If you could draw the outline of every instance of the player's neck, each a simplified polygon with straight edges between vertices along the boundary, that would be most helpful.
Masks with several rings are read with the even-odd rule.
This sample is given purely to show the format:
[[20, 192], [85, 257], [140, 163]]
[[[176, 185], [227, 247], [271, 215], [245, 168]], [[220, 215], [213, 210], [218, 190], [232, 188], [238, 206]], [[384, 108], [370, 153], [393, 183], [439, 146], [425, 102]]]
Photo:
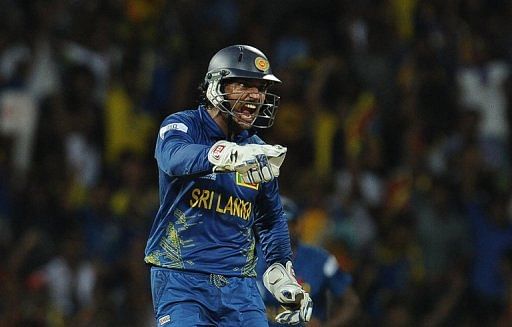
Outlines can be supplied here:
[[208, 112], [212, 118], [216, 123], [225, 135], [227, 140], [230, 140], [241, 131], [239, 129], [229, 116], [228, 114], [222, 113], [219, 109], [215, 108], [208, 108]]

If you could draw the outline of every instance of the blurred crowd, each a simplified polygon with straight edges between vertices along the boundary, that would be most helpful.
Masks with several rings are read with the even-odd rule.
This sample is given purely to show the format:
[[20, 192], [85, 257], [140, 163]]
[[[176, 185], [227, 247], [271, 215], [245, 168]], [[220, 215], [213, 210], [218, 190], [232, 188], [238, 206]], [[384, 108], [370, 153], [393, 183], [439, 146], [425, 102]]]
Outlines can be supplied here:
[[142, 260], [147, 233], [158, 205], [157, 170], [152, 151], [161, 119], [178, 110], [194, 108], [199, 102], [199, 87], [212, 54], [230, 44], [251, 44], [266, 53], [283, 85], [274, 91], [283, 97], [274, 128], [260, 132], [266, 141], [289, 147], [280, 178], [282, 192], [300, 203], [303, 214], [300, 222], [304, 242], [323, 246], [335, 254], [343, 268], [351, 273], [362, 305], [356, 326], [512, 326], [512, 189], [511, 179], [512, 75], [512, 2], [504, 0], [315, 0], [244, 1], [228, 0], [73, 0], [0, 0], [0, 263], [0, 326], [154, 326], [147, 269]]

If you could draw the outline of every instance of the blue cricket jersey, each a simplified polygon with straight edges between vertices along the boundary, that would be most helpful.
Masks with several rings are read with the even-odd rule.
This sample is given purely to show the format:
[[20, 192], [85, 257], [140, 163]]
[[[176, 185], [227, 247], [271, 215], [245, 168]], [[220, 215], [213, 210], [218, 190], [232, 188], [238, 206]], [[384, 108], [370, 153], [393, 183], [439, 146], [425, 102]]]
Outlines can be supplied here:
[[[327, 321], [327, 295], [329, 290], [336, 297], [342, 297], [348, 286], [352, 283], [352, 279], [351, 275], [341, 270], [337, 261], [334, 256], [322, 248], [299, 243], [296, 248], [292, 259], [293, 267], [297, 280], [301, 285], [310, 295], [314, 303], [312, 317], [319, 319], [321, 321]], [[275, 299], [272, 294], [265, 289], [261, 280], [262, 276], [266, 269], [265, 261], [259, 260], [257, 265], [258, 285], [265, 304], [269, 320], [270, 326], [281, 326], [275, 323], [274, 319], [276, 315], [284, 310]], [[258, 245], [258, 251], [261, 251]]]
[[[287, 223], [284, 217], [276, 179], [268, 183], [252, 184], [244, 183], [239, 173], [212, 173], [213, 166], [207, 159], [208, 150], [217, 141], [227, 138], [203, 106], [199, 106], [196, 110], [187, 110], [170, 115], [162, 122], [156, 144], [155, 155], [159, 171], [159, 188], [160, 206], [153, 223], [145, 250], [145, 262], [154, 266], [228, 276], [255, 277], [256, 256], [253, 226], [257, 227], [259, 239], [263, 246], [263, 252], [268, 263], [285, 262], [291, 258], [291, 253]], [[264, 144], [262, 140], [252, 132], [244, 130], [232, 140], [238, 144], [256, 143]]]

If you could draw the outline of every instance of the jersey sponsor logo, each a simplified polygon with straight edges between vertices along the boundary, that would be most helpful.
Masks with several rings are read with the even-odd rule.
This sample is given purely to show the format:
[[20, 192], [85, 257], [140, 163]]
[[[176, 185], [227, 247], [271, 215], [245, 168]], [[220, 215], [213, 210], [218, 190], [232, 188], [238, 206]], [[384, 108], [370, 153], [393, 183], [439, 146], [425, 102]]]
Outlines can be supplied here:
[[220, 159], [220, 156], [225, 147], [224, 145], [218, 145], [213, 149], [212, 153], [213, 157], [218, 160]]
[[177, 130], [186, 133], [188, 132], [188, 128], [185, 124], [181, 123], [172, 123], [160, 128], [159, 133], [160, 138], [163, 140], [166, 132], [170, 130]]
[[238, 217], [247, 221], [250, 218], [252, 210], [252, 203], [233, 196], [227, 196], [216, 192], [212, 190], [194, 188], [191, 193], [191, 197], [189, 204], [191, 208], [201, 208], [214, 211], [222, 214], [226, 214]]
[[236, 184], [243, 187], [246, 187], [257, 190], [259, 189], [259, 184], [257, 183], [247, 183], [243, 181], [242, 175], [237, 172], [236, 173]]
[[163, 316], [158, 319], [159, 323], [159, 326], [162, 326], [170, 322], [171, 320], [170, 315], [166, 315], [164, 316]]

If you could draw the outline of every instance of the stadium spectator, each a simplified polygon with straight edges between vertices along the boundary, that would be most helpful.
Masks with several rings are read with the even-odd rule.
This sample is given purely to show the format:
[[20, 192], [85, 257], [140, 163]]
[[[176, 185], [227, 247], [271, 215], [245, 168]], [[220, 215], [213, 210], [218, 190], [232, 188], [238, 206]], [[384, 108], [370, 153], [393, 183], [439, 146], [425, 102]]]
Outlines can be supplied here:
[[[350, 326], [355, 322], [360, 308], [359, 298], [352, 286], [352, 276], [339, 266], [335, 256], [320, 247], [307, 245], [301, 241], [299, 223], [301, 216], [300, 208], [289, 198], [282, 196], [283, 208], [289, 225], [292, 247], [294, 268], [297, 279], [302, 286], [310, 292], [315, 304], [311, 321], [307, 326]], [[272, 323], [274, 317], [282, 311], [281, 306], [263, 286], [261, 278], [266, 266], [261, 246], [257, 246], [258, 263], [256, 268], [260, 277], [258, 286], [263, 297], [271, 326], [284, 326]]]

